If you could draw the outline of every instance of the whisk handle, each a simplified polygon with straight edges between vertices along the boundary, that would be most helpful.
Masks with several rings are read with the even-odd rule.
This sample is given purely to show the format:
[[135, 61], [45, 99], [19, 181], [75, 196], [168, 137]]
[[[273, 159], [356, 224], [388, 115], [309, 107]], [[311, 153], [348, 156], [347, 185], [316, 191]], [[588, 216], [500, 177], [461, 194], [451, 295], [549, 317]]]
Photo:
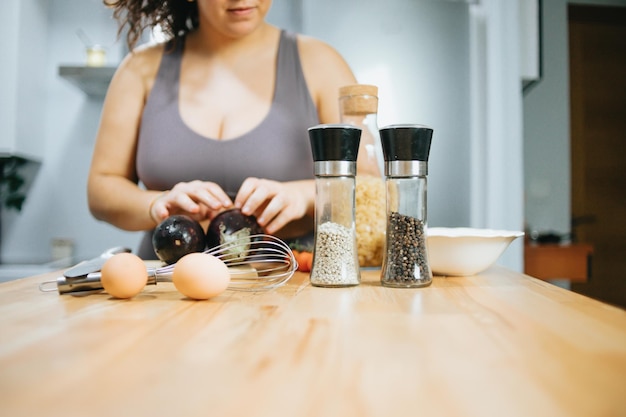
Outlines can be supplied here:
[[58, 277], [56, 281], [57, 287], [59, 294], [75, 293], [80, 292], [94, 292], [103, 290], [101, 282], [101, 276], [100, 272], [89, 273], [89, 274], [73, 278], [69, 278], [64, 276]]
[[[101, 274], [99, 271], [78, 277], [70, 278], [63, 276], [57, 278], [56, 283], [59, 294], [63, 294], [83, 292], [91, 292], [102, 291], [103, 287], [101, 281]], [[148, 272], [148, 276], [147, 285], [155, 285], [157, 282], [155, 270], [149, 267]]]

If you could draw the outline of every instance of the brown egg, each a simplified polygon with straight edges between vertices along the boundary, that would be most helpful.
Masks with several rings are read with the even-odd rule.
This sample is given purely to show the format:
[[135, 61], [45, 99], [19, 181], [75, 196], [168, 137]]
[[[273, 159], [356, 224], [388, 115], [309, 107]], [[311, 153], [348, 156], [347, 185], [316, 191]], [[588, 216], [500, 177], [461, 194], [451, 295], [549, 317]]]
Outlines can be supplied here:
[[116, 298], [131, 298], [140, 293], [147, 283], [148, 277], [147, 269], [142, 259], [131, 253], [120, 253], [114, 255], [106, 261], [101, 270], [101, 282], [103, 287], [107, 293]]
[[231, 278], [228, 268], [224, 262], [212, 255], [204, 253], [191, 253], [182, 257], [175, 265], [173, 271], [172, 280], [177, 290], [186, 296], [193, 299], [200, 300], [205, 300], [217, 296], [226, 290]]

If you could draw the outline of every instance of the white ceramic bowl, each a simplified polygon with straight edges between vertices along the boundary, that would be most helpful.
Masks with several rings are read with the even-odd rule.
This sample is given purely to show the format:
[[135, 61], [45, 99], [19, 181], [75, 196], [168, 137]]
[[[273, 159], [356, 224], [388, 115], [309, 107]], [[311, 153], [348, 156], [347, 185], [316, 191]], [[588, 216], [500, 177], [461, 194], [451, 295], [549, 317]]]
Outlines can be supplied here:
[[469, 276], [478, 274], [493, 265], [514, 239], [524, 236], [524, 232], [487, 229], [467, 228], [454, 228], [434, 227], [427, 230], [427, 248], [430, 267], [434, 275], [457, 276]]

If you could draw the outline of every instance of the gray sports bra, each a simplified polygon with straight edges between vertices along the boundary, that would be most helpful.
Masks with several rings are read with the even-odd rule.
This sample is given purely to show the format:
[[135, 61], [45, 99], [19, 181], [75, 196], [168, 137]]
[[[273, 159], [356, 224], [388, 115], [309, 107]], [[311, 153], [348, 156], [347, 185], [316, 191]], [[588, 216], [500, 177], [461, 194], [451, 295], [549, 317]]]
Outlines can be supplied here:
[[[229, 195], [234, 196], [245, 179], [249, 177], [265, 178], [280, 181], [287, 181], [313, 178], [313, 162], [308, 138], [307, 129], [319, 123], [317, 111], [306, 84], [300, 62], [295, 34], [281, 31], [277, 58], [275, 88], [271, 107], [264, 120], [251, 131], [239, 137], [224, 141], [219, 141], [199, 135], [186, 125], [180, 116], [178, 98], [181, 61], [184, 48], [184, 38], [165, 47], [156, 79], [143, 111], [137, 150], [137, 171], [139, 180], [149, 189], [160, 190], [171, 189], [176, 183], [197, 180], [211, 181], [220, 185]], [[139, 250], [139, 256], [145, 259], [156, 259], [152, 248], [151, 231], [146, 233]]]

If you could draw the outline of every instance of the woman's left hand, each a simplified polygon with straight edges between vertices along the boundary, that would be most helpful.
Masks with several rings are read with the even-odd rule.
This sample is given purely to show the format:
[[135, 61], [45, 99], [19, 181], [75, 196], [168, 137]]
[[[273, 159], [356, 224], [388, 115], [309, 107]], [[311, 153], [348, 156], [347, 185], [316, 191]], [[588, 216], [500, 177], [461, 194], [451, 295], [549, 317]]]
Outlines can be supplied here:
[[234, 203], [245, 215], [255, 215], [260, 226], [264, 228], [269, 234], [274, 234], [292, 221], [302, 218], [307, 215], [314, 215], [314, 180], [309, 180], [286, 182], [281, 182], [265, 179], [249, 177], [243, 183], [239, 190]]

